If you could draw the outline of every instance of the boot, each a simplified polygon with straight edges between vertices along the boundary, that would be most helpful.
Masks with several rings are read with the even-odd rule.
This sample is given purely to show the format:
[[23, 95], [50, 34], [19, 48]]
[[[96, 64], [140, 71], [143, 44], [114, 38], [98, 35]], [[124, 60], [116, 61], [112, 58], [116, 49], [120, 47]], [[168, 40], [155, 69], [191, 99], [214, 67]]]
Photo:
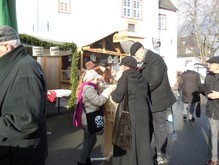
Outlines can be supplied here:
[[86, 164], [78, 162], [78, 165], [86, 165]]

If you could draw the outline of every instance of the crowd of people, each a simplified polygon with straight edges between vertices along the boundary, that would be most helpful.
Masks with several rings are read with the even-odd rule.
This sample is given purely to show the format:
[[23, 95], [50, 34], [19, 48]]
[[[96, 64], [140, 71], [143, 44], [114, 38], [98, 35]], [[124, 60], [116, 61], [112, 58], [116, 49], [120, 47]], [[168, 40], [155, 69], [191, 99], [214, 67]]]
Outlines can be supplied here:
[[[130, 147], [124, 151], [119, 146], [113, 145], [113, 155], [112, 157], [114, 165], [151, 165], [155, 164], [159, 165], [168, 163], [167, 149], [168, 143], [168, 134], [166, 122], [167, 109], [172, 107], [177, 100], [170, 85], [167, 73], [168, 69], [162, 57], [158, 54], [146, 48], [139, 42], [134, 42], [130, 48], [130, 55], [123, 58], [120, 63], [120, 68], [121, 74], [115, 78], [111, 73], [110, 68], [106, 61], [102, 60], [98, 64], [91, 61], [86, 62], [84, 72], [80, 77], [77, 92], [77, 104], [74, 112], [73, 123], [74, 125], [82, 128], [84, 134], [83, 139], [83, 145], [77, 163], [79, 165], [92, 165], [90, 157], [93, 149], [96, 143], [96, 133], [89, 132], [87, 118], [84, 109], [86, 109], [86, 113], [93, 112], [100, 109], [103, 110], [103, 106], [110, 97], [115, 102], [119, 104], [123, 99], [126, 92], [128, 93], [128, 104], [131, 121], [131, 126], [132, 142]], [[9, 165], [24, 165], [28, 164], [37, 165], [44, 165], [48, 154], [46, 119], [45, 117], [47, 97], [47, 84], [45, 76], [40, 64], [27, 54], [21, 42], [17, 32], [9, 26], [0, 26], [0, 87], [1, 91], [0, 96], [0, 164]], [[181, 76], [178, 89], [182, 96], [184, 107], [182, 114], [184, 119], [188, 118], [190, 122], [195, 122], [194, 112], [200, 102], [200, 94], [204, 95], [207, 99], [206, 113], [209, 123], [209, 159], [206, 165], [216, 165], [218, 160], [218, 150], [219, 110], [219, 57], [213, 57], [207, 60], [208, 66], [208, 73], [203, 84], [201, 83], [199, 74], [189, 64], [186, 71]], [[100, 91], [100, 84], [116, 84], [112, 86], [108, 86]], [[151, 144], [153, 140], [155, 143], [155, 150], [152, 149]], [[126, 82], [128, 88], [125, 87]]]

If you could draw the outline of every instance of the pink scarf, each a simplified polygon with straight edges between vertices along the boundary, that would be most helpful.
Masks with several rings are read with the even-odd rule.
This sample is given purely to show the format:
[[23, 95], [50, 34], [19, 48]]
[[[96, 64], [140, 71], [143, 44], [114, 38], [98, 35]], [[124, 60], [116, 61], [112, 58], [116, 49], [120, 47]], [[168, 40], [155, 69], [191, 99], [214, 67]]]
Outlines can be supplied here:
[[74, 112], [73, 121], [73, 125], [77, 126], [78, 127], [82, 126], [82, 119], [81, 121], [82, 115], [82, 110], [83, 112], [82, 103], [83, 99], [82, 97], [83, 89], [85, 85], [90, 85], [94, 87], [96, 91], [97, 89], [97, 85], [93, 83], [89, 82], [83, 82], [85, 83], [81, 84], [78, 95], [78, 97], [75, 110]]

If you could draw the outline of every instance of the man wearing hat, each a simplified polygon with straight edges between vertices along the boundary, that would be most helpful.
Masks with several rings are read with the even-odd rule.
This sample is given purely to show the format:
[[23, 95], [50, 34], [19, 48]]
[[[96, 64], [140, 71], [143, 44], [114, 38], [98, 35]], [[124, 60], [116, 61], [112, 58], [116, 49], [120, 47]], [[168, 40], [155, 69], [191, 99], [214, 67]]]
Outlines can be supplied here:
[[0, 99], [0, 163], [2, 165], [25, 165], [29, 164], [34, 165], [45, 165], [45, 161], [48, 153], [47, 142], [46, 120], [45, 116], [46, 112], [47, 92], [47, 83], [42, 69], [39, 63], [26, 53], [24, 46], [22, 45], [17, 32], [9, 26], [0, 26]]
[[209, 160], [207, 163], [207, 165], [216, 165], [218, 160], [218, 141], [219, 121], [219, 56], [215, 56], [207, 60], [209, 72], [206, 77], [205, 80], [204, 84], [205, 88], [205, 96], [208, 98], [207, 103], [205, 115], [208, 117], [210, 133], [209, 138]]
[[[136, 59], [130, 56], [125, 56], [121, 61], [120, 65], [123, 72], [121, 77], [119, 79], [115, 91], [112, 92], [111, 96], [113, 101], [117, 103], [121, 103], [124, 98], [125, 93], [128, 91], [128, 103], [131, 120], [132, 144], [129, 149], [125, 151], [114, 145], [113, 150], [113, 165], [145, 165], [145, 164], [149, 165], [153, 165], [153, 159], [151, 151], [150, 139], [149, 122], [149, 99], [147, 91], [148, 91], [148, 86], [147, 82], [141, 73], [137, 69], [137, 63]], [[128, 82], [128, 89], [126, 85]]]
[[[145, 48], [140, 42], [134, 42], [130, 48], [130, 52], [131, 56], [135, 57], [139, 64], [139, 69], [147, 80], [149, 84], [149, 89], [151, 102], [152, 106], [151, 105], [152, 119], [153, 127], [151, 133], [155, 132], [154, 133], [155, 143], [157, 158], [157, 164], [163, 164], [167, 162], [166, 152], [167, 142], [167, 136], [166, 115], [167, 109], [171, 107], [176, 101], [175, 96], [170, 86], [167, 71], [167, 67], [162, 57], [154, 52], [150, 50]], [[152, 138], [152, 133], [151, 136]]]

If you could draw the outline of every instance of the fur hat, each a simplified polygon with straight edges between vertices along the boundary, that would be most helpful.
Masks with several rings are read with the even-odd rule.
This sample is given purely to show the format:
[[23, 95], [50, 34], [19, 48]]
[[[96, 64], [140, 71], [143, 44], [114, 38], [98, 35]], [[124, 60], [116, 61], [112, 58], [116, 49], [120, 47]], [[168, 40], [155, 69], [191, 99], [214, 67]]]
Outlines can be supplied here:
[[10, 41], [11, 40], [20, 39], [18, 34], [16, 30], [9, 26], [5, 25], [1, 26], [0, 27], [0, 42]]
[[130, 56], [125, 56], [127, 57], [124, 57], [121, 61], [120, 65], [128, 66], [132, 68], [136, 68], [137, 66], [137, 62], [135, 58]]
[[85, 63], [85, 66], [87, 70], [89, 70], [95, 67], [97, 65], [95, 64], [91, 61], [89, 61]]
[[83, 77], [83, 81], [85, 81], [85, 82], [93, 80], [95, 78], [101, 78], [103, 77], [96, 72], [97, 71], [92, 70], [88, 70], [86, 73], [84, 79]]
[[135, 56], [135, 53], [142, 47], [144, 46], [139, 42], [134, 42], [131, 47], [130, 50], [130, 54], [131, 56]]

